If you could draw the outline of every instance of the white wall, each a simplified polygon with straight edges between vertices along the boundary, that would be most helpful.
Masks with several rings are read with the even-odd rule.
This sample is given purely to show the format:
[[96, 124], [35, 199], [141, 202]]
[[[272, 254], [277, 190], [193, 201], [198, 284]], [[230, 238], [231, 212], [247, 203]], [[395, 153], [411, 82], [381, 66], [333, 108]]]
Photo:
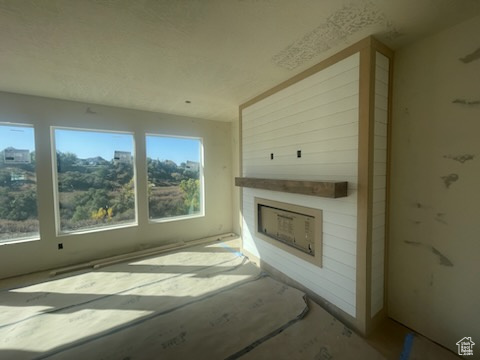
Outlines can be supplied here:
[[[0, 278], [81, 262], [88, 260], [178, 241], [186, 241], [231, 232], [232, 228], [232, 186], [231, 145], [230, 141], [231, 123], [213, 121], [119, 108], [5, 93], [0, 93], [0, 122], [14, 122], [35, 125], [38, 199], [41, 240], [35, 241], [0, 245]], [[137, 170], [138, 226], [75, 235], [57, 236], [55, 230], [52, 173], [52, 157], [50, 143], [50, 126], [61, 126], [135, 132]], [[205, 172], [205, 217], [164, 223], [148, 223], [147, 214], [145, 142], [144, 137], [145, 133], [153, 133], [199, 137], [203, 137]], [[58, 250], [56, 246], [60, 241], [64, 244], [64, 250]], [[88, 106], [95, 114], [87, 113]]]
[[[349, 181], [348, 198], [331, 199], [244, 188], [243, 193], [243, 245], [246, 250], [305, 286], [350, 315], [356, 317], [356, 253], [358, 137], [359, 73], [359, 54], [357, 53], [244, 109], [242, 113], [243, 163], [243, 176], [250, 177], [308, 180], [326, 180]], [[323, 210], [323, 268], [318, 267], [265, 242], [255, 236], [254, 196]], [[302, 150], [302, 158], [296, 158], [296, 150]], [[270, 160], [270, 153], [274, 153], [274, 160]]]
[[[480, 16], [470, 20], [404, 48], [396, 52], [393, 105], [390, 234], [389, 261], [389, 316], [455, 351], [457, 341], [469, 335], [476, 344], [474, 354], [480, 353], [480, 213], [480, 139]], [[446, 179], [458, 179], [447, 186]]]

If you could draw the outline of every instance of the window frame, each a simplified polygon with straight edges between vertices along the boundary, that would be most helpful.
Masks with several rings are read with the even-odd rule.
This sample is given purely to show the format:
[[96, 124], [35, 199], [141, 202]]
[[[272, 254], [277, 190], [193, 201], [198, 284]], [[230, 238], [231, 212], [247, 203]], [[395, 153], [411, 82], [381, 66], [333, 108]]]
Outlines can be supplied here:
[[[66, 126], [50, 126], [51, 159], [52, 161], [52, 175], [53, 195], [55, 219], [55, 228], [56, 236], [59, 237], [86, 234], [138, 226], [138, 220], [139, 216], [138, 211], [138, 196], [137, 177], [136, 154], [135, 132], [116, 130], [81, 128]], [[132, 157], [134, 189], [135, 203], [134, 207], [135, 215], [135, 219], [131, 222], [120, 224], [115, 224], [89, 228], [85, 228], [74, 230], [62, 230], [61, 228], [59, 187], [58, 178], [58, 169], [55, 130], [65, 130], [82, 132], [103, 133], [131, 135], [132, 137], [132, 148], [133, 152]]]
[[[147, 219], [149, 224], [155, 224], [186, 220], [205, 217], [205, 190], [204, 167], [204, 142], [202, 137], [196, 136], [190, 136], [166, 134], [147, 132], [144, 134], [145, 148], [146, 181], [147, 194], [146, 195]], [[150, 218], [150, 212], [148, 188], [149, 184], [148, 167], [148, 158], [147, 137], [149, 136], [165, 138], [184, 139], [197, 140], [199, 143], [199, 170], [200, 192], [200, 211], [195, 214], [190, 214], [158, 218]]]
[[[37, 211], [38, 232], [34, 235], [17, 237], [5, 240], [0, 240], [0, 246], [4, 246], [14, 244], [41, 240], [41, 226], [39, 216], [38, 188], [38, 180], [37, 161], [35, 161], [35, 185], [36, 187], [35, 192]], [[38, 153], [36, 137], [37, 132], [34, 124], [26, 123], [20, 123], [4, 121], [0, 121], [0, 126], [22, 127], [29, 128], [33, 129], [33, 147], [36, 155]]]

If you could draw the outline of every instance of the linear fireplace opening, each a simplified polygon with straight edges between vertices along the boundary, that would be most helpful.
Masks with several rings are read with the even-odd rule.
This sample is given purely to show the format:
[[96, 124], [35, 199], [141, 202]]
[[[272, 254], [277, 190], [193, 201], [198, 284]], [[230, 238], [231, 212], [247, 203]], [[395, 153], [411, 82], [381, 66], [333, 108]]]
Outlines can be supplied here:
[[322, 210], [305, 207], [292, 204], [259, 198], [255, 198], [256, 228], [256, 235], [267, 242], [320, 267], [322, 266]]

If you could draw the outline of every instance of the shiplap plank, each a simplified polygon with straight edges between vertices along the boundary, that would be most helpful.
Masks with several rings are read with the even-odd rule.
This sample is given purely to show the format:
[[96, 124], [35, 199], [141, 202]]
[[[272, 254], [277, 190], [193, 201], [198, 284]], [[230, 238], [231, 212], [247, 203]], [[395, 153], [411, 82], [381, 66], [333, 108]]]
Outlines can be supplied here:
[[270, 151], [275, 148], [281, 146], [295, 145], [299, 146], [304, 143], [322, 142], [322, 140], [349, 138], [353, 140], [353, 136], [358, 136], [358, 124], [352, 123], [329, 128], [306, 132], [300, 130], [295, 133], [274, 139], [263, 141], [258, 141], [248, 144], [249, 151], [258, 151], [265, 150]]
[[383, 239], [385, 234], [385, 229], [384, 225], [379, 225], [375, 227], [373, 227], [372, 232], [372, 237], [375, 239]]
[[377, 80], [375, 83], [375, 93], [383, 96], [387, 96], [388, 94], [388, 84]]
[[379, 122], [383, 124], [387, 124], [388, 120], [388, 114], [387, 110], [378, 108], [375, 108], [374, 111], [375, 122]]
[[375, 70], [376, 81], [380, 81], [386, 84], [390, 83], [389, 82], [389, 74], [388, 70], [384, 69], [380, 68], [382, 67], [377, 66]]
[[337, 151], [354, 150], [358, 151], [358, 148], [357, 135], [333, 139], [324, 139], [312, 142], [299, 144], [293, 144], [287, 145], [279, 144], [275, 147], [270, 148], [270, 152], [261, 150], [269, 150], [267, 149], [248, 149], [244, 151], [244, 159], [246, 160], [254, 158], [262, 158], [266, 157], [270, 158], [270, 154], [274, 153], [274, 158], [278, 156], [290, 156], [296, 153], [300, 145], [302, 151], [314, 153], [315, 152], [319, 153], [326, 152], [332, 153]]
[[[310, 153], [304, 150], [300, 146], [300, 148], [287, 155], [281, 156], [276, 155], [273, 160], [268, 156], [263, 156], [262, 158], [244, 159], [243, 163], [247, 166], [259, 166], [257, 165], [266, 166], [270, 165], [281, 166], [289, 166], [301, 164], [308, 164], [311, 166], [315, 164], [340, 164], [345, 163], [349, 164], [356, 163], [358, 156], [358, 151], [354, 150], [314, 153]], [[302, 158], [297, 157], [297, 150], [302, 151]], [[386, 152], [385, 157], [386, 159]]]
[[[282, 250], [261, 240], [258, 243], [258, 250], [260, 254], [264, 253], [263, 259], [271, 264], [273, 262], [280, 261], [289, 271], [289, 276], [302, 283], [301, 281], [312, 282], [317, 286], [331, 293], [336, 294], [344, 299], [349, 299], [353, 302], [353, 297], [355, 293], [354, 287], [349, 289], [341, 286], [335, 282], [335, 277], [331, 277], [332, 271], [322, 271], [322, 269], [314, 266], [309, 268], [310, 263], [304, 262], [303, 266], [298, 264], [295, 257], [289, 253]], [[317, 278], [319, 271], [323, 276]], [[305, 278], [305, 273], [309, 275]]]
[[310, 107], [305, 107], [305, 104], [299, 105], [277, 114], [271, 114], [260, 119], [249, 119], [245, 121], [244, 128], [245, 132], [244, 136], [244, 140], [247, 140], [245, 136], [254, 136], [256, 132], [262, 133], [267, 132], [278, 126], [279, 128], [289, 125], [304, 122], [309, 120], [322, 118], [328, 116], [330, 116], [350, 110], [358, 108], [358, 94], [354, 94], [349, 96], [343, 96], [333, 101], [321, 103], [310, 101]]
[[375, 118], [374, 139], [374, 178], [373, 183], [374, 191], [373, 195], [372, 224], [372, 243], [371, 274], [372, 279], [371, 300], [371, 312], [373, 316], [383, 308], [384, 286], [384, 267], [385, 245], [385, 217], [386, 197], [387, 145], [388, 98], [388, 89], [389, 59], [383, 55], [377, 52], [376, 54], [375, 85], [375, 109], [374, 114]]
[[327, 233], [323, 233], [323, 243], [329, 246], [345, 252], [351, 255], [355, 256], [356, 254], [356, 242], [343, 239], [333, 235], [331, 235]]
[[[341, 112], [337, 112], [320, 117], [303, 111], [299, 116], [295, 116], [293, 121], [286, 121], [278, 126], [273, 123], [269, 123], [262, 126], [256, 126], [246, 130], [243, 135], [245, 140], [245, 145], [255, 141], [260, 138], [264, 141], [269, 139], [281, 137], [287, 134], [295, 133], [299, 131], [304, 132], [308, 131], [326, 129], [342, 125], [354, 123], [358, 123], [358, 111], [355, 107]], [[285, 120], [289, 120], [287, 117]]]
[[385, 96], [379, 94], [375, 94], [375, 106], [382, 110], [388, 111], [388, 98]]
[[387, 134], [387, 125], [382, 123], [378, 121], [376, 121], [375, 124], [375, 135], [382, 136], [386, 138]]
[[[333, 66], [331, 66], [296, 83], [248, 107], [243, 110], [244, 114], [252, 116], [262, 108], [271, 104], [277, 104], [283, 100], [301, 91], [306, 90], [315, 85], [323, 82], [329, 79], [339, 77], [343, 73], [359, 67], [359, 54], [355, 54], [337, 63]], [[358, 70], [352, 75], [352, 79], [358, 78], [359, 76]]]
[[[275, 164], [262, 166], [249, 166], [249, 173], [248, 177], [265, 177], [269, 174], [274, 175], [278, 173], [284, 173], [287, 169], [292, 175], [296, 174], [299, 180], [303, 180], [299, 178], [302, 174], [307, 175], [316, 174], [320, 176], [329, 174], [340, 177], [343, 176], [356, 176], [358, 169], [353, 164], [312, 164], [315, 166], [305, 166], [304, 164], [292, 165], [285, 167], [274, 166]], [[379, 173], [378, 175], [383, 175]]]
[[[310, 166], [317, 164], [342, 164], [344, 163], [349, 164], [356, 163], [358, 158], [358, 151], [354, 150], [329, 152], [317, 153], [308, 153], [300, 147], [288, 155], [284, 156], [275, 156], [273, 160], [267, 156], [261, 158], [251, 159], [244, 159], [243, 164], [248, 167], [253, 166], [264, 166], [273, 165], [277, 167], [284, 166], [292, 166], [304, 164], [308, 164]], [[303, 151], [300, 159], [297, 156], [297, 150]]]
[[301, 111], [305, 111], [329, 104], [336, 103], [341, 100], [347, 98], [358, 95], [359, 87], [358, 81], [355, 81], [330, 91], [325, 91], [318, 94], [310, 94], [309, 97], [303, 97], [301, 101], [295, 102], [290, 99], [284, 105], [282, 102], [282, 107], [277, 109], [274, 111], [265, 113], [261, 116], [252, 118], [255, 123], [259, 125], [266, 123], [274, 119], [279, 119], [299, 113]]
[[381, 149], [386, 150], [387, 146], [386, 142], [382, 141], [386, 138], [382, 136], [376, 136], [374, 137], [375, 145], [375, 149]]
[[341, 213], [335, 213], [331, 211], [328, 211], [323, 213], [323, 221], [327, 223], [344, 226], [352, 229], [356, 229], [357, 227], [357, 220], [356, 216], [348, 215]]
[[[330, 139], [317, 142], [305, 143], [300, 144], [301, 150], [304, 152], [313, 154], [328, 153], [332, 154], [338, 151], [358, 151], [358, 144], [354, 141], [358, 138], [355, 136], [350, 137], [346, 137], [338, 139]], [[291, 144], [293, 145], [279, 146], [272, 150], [274, 154], [274, 158], [286, 156], [291, 156], [296, 153], [299, 147], [299, 144]], [[267, 157], [270, 160], [270, 153], [247, 150], [245, 149], [243, 161], [247, 160]]]
[[274, 114], [269, 114], [259, 119], [255, 118], [247, 118], [244, 125], [244, 130], [247, 130], [247, 135], [251, 135], [250, 131], [253, 127], [260, 132], [262, 132], [262, 128], [267, 126], [273, 122], [275, 126], [282, 127], [294, 123], [298, 123], [313, 119], [318, 119], [338, 113], [356, 108], [359, 106], [354, 101], [357, 96], [358, 98], [358, 94], [351, 94], [349, 97], [344, 94], [340, 94], [339, 98], [332, 101], [324, 101], [320, 104], [312, 102], [312, 106], [310, 108], [306, 108], [297, 104], [297, 105], [289, 109], [290, 110]]
[[374, 151], [374, 162], [381, 162], [386, 163], [387, 159], [387, 153], [386, 149], [381, 149], [375, 148]]
[[337, 77], [330, 78], [321, 83], [314, 85], [309, 88], [284, 97], [278, 101], [274, 102], [266, 100], [263, 107], [258, 109], [255, 113], [247, 113], [250, 118], [260, 119], [267, 115], [287, 109], [291, 106], [308, 100], [314, 97], [318, 98], [322, 101], [328, 101], [331, 97], [336, 97], [343, 92], [349, 91], [345, 89], [351, 88], [358, 93], [359, 79], [352, 76], [352, 74], [358, 74], [358, 68], [354, 68], [341, 74]]
[[329, 234], [349, 241], [356, 242], [356, 228], [351, 228], [347, 226], [339, 225], [327, 222], [324, 222], [323, 231], [325, 234]]
[[374, 190], [381, 189], [385, 189], [386, 187], [386, 175], [376, 175], [378, 176], [374, 176], [373, 185]]
[[385, 202], [383, 201], [379, 202], [374, 202], [372, 205], [372, 215], [375, 216], [380, 215], [384, 215], [385, 213]]
[[[356, 197], [352, 196], [352, 197], [334, 199], [315, 197], [297, 194], [281, 193], [266, 190], [254, 189], [248, 189], [244, 189], [244, 200], [248, 195], [252, 198], [257, 197], [265, 199], [279, 201], [296, 205], [319, 209], [323, 210], [323, 212], [328, 211], [335, 213], [345, 214], [346, 215], [357, 216]], [[252, 200], [250, 210], [254, 210]], [[244, 205], [244, 211], [247, 209]]]
[[351, 264], [355, 262], [355, 256], [346, 252], [340, 250], [336, 248], [328, 246], [327, 244], [323, 244], [323, 254], [325, 257], [329, 257], [336, 260], [345, 265], [347, 265]]
[[388, 71], [390, 62], [389, 58], [379, 52], [376, 52], [376, 65], [382, 69]]
[[286, 128], [290, 128], [294, 127], [295, 131], [302, 130], [303, 126], [308, 126], [308, 123], [313, 121], [316, 125], [316, 129], [321, 129], [330, 127], [340, 125], [342, 121], [347, 123], [352, 122], [358, 122], [358, 104], [355, 103], [354, 98], [345, 98], [335, 102], [322, 106], [318, 106], [309, 110], [301, 109], [295, 114], [278, 118], [273, 121], [260, 124], [252, 121], [248, 122], [249, 126], [242, 131], [243, 139], [247, 144], [250, 138], [262, 137], [268, 133]]
[[376, 176], [382, 176], [386, 175], [386, 163], [384, 162], [374, 162], [374, 171], [373, 175]]

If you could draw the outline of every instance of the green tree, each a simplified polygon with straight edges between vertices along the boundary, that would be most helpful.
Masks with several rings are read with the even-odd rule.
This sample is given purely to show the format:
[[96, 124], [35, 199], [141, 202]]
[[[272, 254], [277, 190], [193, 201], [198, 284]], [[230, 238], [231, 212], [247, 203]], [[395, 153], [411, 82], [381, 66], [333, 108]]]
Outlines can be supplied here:
[[68, 152], [66, 153], [61, 152], [57, 151], [57, 169], [59, 173], [64, 172], [75, 170], [77, 166], [78, 162], [78, 158], [76, 154]]
[[185, 211], [189, 214], [200, 211], [200, 183], [198, 179], [189, 179], [187, 180], [182, 180], [180, 184], [180, 188], [183, 192], [184, 198]]
[[114, 202], [113, 207], [115, 213], [122, 213], [135, 208], [135, 197], [134, 180], [132, 179], [126, 184], [125, 184], [120, 188], [119, 193]]
[[19, 221], [37, 217], [36, 193], [34, 189], [29, 189], [24, 191], [16, 193], [11, 203], [11, 207], [10, 212], [7, 219]]
[[74, 201], [75, 205], [75, 210], [71, 220], [76, 221], [90, 219], [93, 212], [98, 212], [98, 209], [102, 208], [107, 209], [111, 207], [110, 199], [106, 190], [102, 189], [95, 189], [91, 188], [86, 192], [82, 194], [76, 195]]
[[11, 209], [11, 204], [13, 201], [13, 197], [10, 192], [6, 188], [2, 187], [0, 187], [0, 205], [1, 203], [0, 210], [0, 219], [7, 219], [9, 216]]
[[83, 205], [85, 206], [78, 206], [76, 207], [72, 217], [72, 221], [76, 222], [89, 219], [91, 213], [88, 207], [88, 206]]

